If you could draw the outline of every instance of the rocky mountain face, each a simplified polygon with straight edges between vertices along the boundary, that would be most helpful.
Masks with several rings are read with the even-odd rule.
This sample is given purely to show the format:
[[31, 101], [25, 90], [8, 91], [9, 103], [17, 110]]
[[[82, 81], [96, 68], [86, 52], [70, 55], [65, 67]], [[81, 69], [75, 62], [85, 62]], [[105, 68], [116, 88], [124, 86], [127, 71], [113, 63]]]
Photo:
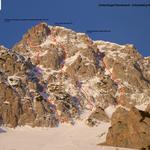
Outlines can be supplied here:
[[[49, 26], [45, 23], [40, 23], [28, 31], [19, 42], [10, 49], [0, 46], [0, 124], [10, 127], [22, 126], [23, 125], [51, 127], [55, 127], [64, 122], [74, 124], [76, 120], [81, 119], [81, 114], [87, 113], [86, 123], [91, 126], [97, 125], [102, 121], [109, 122], [111, 117], [108, 112], [110, 106], [117, 106], [119, 105], [128, 109], [132, 109], [133, 106], [141, 105], [150, 103], [150, 57], [142, 57], [133, 45], [120, 45], [113, 43], [102, 41], [93, 41], [85, 33], [77, 33], [69, 29], [63, 27], [53, 26]], [[112, 137], [114, 137], [114, 132], [113, 131], [120, 127], [115, 114], [114, 113], [112, 120], [116, 117], [117, 122], [112, 121], [112, 129], [108, 134], [107, 143], [113, 145]], [[125, 112], [127, 118], [130, 116], [130, 111], [127, 113], [124, 109], [123, 116]], [[127, 119], [125, 117], [123, 124], [128, 125]], [[126, 129], [122, 129], [124, 134], [125, 130], [131, 131], [129, 129], [131, 125]], [[141, 127], [141, 123], [137, 122], [140, 120], [135, 120]], [[115, 145], [126, 146], [119, 144], [121, 143]], [[120, 114], [122, 116], [122, 109]]]

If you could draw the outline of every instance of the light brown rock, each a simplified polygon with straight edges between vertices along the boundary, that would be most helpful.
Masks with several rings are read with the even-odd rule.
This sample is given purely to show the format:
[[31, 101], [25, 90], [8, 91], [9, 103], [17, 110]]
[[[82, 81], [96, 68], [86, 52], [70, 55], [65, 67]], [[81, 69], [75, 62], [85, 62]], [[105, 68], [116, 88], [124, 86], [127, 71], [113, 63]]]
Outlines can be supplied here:
[[108, 145], [121, 147], [132, 148], [142, 148], [150, 146], [149, 143], [150, 145], [150, 114], [147, 112], [141, 111], [133, 107], [130, 111], [128, 111], [123, 108], [118, 108], [114, 113], [111, 120], [111, 126], [109, 129], [106, 139], [106, 144]]

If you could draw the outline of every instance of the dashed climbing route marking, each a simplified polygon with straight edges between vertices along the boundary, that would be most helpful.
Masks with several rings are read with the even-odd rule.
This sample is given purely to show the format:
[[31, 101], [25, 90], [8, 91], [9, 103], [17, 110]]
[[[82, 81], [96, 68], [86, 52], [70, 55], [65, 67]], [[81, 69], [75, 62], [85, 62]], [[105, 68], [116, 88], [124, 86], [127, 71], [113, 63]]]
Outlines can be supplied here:
[[[115, 79], [115, 75], [108, 69], [107, 65], [103, 59], [102, 58], [102, 62], [106, 70], [108, 71], [111, 78], [118, 86], [119, 88], [119, 85], [122, 86], [121, 81]], [[120, 98], [119, 96], [118, 99], [118, 103], [120, 100], [121, 95], [122, 96], [125, 95], [125, 88], [124, 87], [120, 87], [122, 88], [118, 89], [120, 94]]]
[[[64, 45], [56, 40], [56, 38], [54, 38], [54, 41], [58, 43], [59, 46], [63, 49], [64, 55], [64, 61], [61, 67], [60, 75], [63, 75], [64, 72], [65, 74], [65, 70], [63, 70], [66, 58], [67, 58], [67, 51]], [[90, 108], [88, 109], [93, 110], [94, 106], [93, 103], [89, 100], [89, 96], [88, 95], [85, 91], [86, 90], [83, 90], [82, 86], [80, 89], [80, 92], [84, 93], [85, 96], [88, 103], [90, 107]]]
[[[91, 101], [90, 99], [92, 98], [87, 94], [87, 93], [82, 87], [82, 83], [81, 85], [80, 81], [77, 81], [77, 84], [76, 84], [78, 88], [80, 93], [85, 96], [87, 102], [86, 106], [87, 104], [91, 107], [88, 109], [92, 111], [95, 106]], [[90, 98], [89, 99], [89, 97], [90, 97]]]
[[[60, 68], [60, 74], [59, 72], [60, 78], [61, 78], [65, 72], [66, 70], [64, 69], [65, 65], [65, 62], [67, 58], [67, 48], [65, 44], [64, 46], [64, 43], [58, 41], [55, 35], [51, 36], [51, 39], [52, 43], [57, 44], [62, 50], [64, 59], [63, 57], [63, 61]], [[94, 105], [92, 102], [92, 99], [88, 94], [82, 87], [82, 85], [79, 89], [82, 94], [83, 94], [85, 98], [87, 103], [86, 106], [90, 107], [88, 109], [92, 111], [95, 106]], [[53, 110], [55, 114], [57, 119], [61, 122], [67, 121], [67, 119], [66, 121], [64, 117], [63, 119], [57, 109], [57, 103], [56, 105], [55, 100], [49, 99], [47, 99], [47, 101], [49, 104], [54, 106], [54, 109]], [[36, 44], [34, 45], [33, 46], [29, 40], [28, 43], [31, 49], [32, 48], [36, 50], [36, 65], [40, 64], [40, 45]], [[91, 45], [93, 44], [92, 42]]]
[[91, 102], [89, 97], [86, 91], [81, 87], [81, 92], [84, 91], [82, 92], [86, 94], [84, 94], [86, 97], [86, 99], [90, 107], [89, 109], [92, 111], [94, 107], [93, 103]]
[[30, 48], [34, 48], [35, 49], [37, 54], [36, 57], [36, 65], [40, 64], [40, 45], [39, 44], [35, 45], [33, 45], [29, 42], [31, 41], [26, 42], [28, 43]]

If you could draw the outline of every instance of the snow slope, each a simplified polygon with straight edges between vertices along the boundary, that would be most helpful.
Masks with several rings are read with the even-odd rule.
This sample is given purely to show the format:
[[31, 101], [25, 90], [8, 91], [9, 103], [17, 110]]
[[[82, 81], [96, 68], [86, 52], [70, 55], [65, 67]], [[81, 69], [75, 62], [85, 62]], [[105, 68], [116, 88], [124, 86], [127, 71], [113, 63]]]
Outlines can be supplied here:
[[[97, 127], [87, 127], [83, 121], [79, 121], [76, 125], [73, 126], [65, 124], [62, 125], [58, 128], [41, 128], [21, 127], [17, 127], [16, 129], [4, 128], [2, 129], [6, 131], [7, 132], [1, 132], [0, 135], [0, 150], [85, 150], [83, 149], [90, 150], [116, 150], [116, 148], [112, 147], [102, 146], [96, 145], [102, 142], [104, 142], [106, 135], [107, 130], [110, 125], [109, 123], [102, 123]], [[122, 148], [118, 148], [118, 150], [126, 150], [128, 149]]]

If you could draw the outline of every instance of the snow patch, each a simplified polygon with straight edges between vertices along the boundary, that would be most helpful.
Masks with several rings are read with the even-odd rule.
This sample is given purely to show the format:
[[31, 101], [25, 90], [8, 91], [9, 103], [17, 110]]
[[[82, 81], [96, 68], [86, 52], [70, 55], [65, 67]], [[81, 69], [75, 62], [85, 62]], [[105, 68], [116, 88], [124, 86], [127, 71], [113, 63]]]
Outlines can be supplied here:
[[81, 55], [80, 52], [77, 52], [77, 53], [69, 58], [65, 59], [65, 65], [67, 65], [67, 66], [72, 64], [72, 62], [73, 64], [75, 60]]
[[93, 77], [95, 78], [92, 78], [88, 80], [86, 80], [82, 82], [83, 84], [82, 85], [82, 89], [86, 92], [89, 97], [94, 97], [95, 99], [98, 95], [99, 97], [100, 92], [96, 85], [99, 81], [100, 83], [100, 79], [97, 77]]
[[75, 46], [80, 49], [80, 48], [84, 49], [88, 48], [87, 44], [86, 44], [82, 42], [82, 44], [81, 42]]
[[56, 41], [60, 43], [62, 43], [65, 42], [63, 43], [67, 42], [68, 37], [67, 36], [67, 35], [63, 36], [56, 36]]
[[12, 86], [15, 86], [19, 84], [20, 82], [20, 77], [13, 75], [15, 76], [8, 76], [8, 80], [7, 78], [8, 83]]
[[94, 41], [94, 43], [100, 45], [104, 45], [109, 44], [113, 46], [113, 45], [118, 46], [122, 48], [125, 48], [127, 46], [118, 44], [112, 42], [100, 40], [96, 40], [98, 41]]
[[51, 44], [55, 45], [57, 43], [52, 40], [52, 36], [50, 35], [48, 36], [47, 36], [46, 40], [39, 46], [42, 48], [48, 48]]
[[10, 102], [6, 100], [7, 101], [2, 102], [5, 104], [9, 105], [10, 103]]
[[41, 57], [47, 55], [48, 51], [48, 50], [45, 51], [40, 53], [39, 57]]
[[111, 118], [113, 113], [116, 111], [117, 107], [113, 106], [115, 105], [112, 105], [108, 106], [105, 110], [105, 112], [109, 118]]
[[143, 110], [141, 111], [145, 111], [145, 110], [147, 107], [149, 103], [150, 105], [150, 101], [148, 102], [146, 102], [140, 105], [138, 105], [134, 106], [138, 109]]

